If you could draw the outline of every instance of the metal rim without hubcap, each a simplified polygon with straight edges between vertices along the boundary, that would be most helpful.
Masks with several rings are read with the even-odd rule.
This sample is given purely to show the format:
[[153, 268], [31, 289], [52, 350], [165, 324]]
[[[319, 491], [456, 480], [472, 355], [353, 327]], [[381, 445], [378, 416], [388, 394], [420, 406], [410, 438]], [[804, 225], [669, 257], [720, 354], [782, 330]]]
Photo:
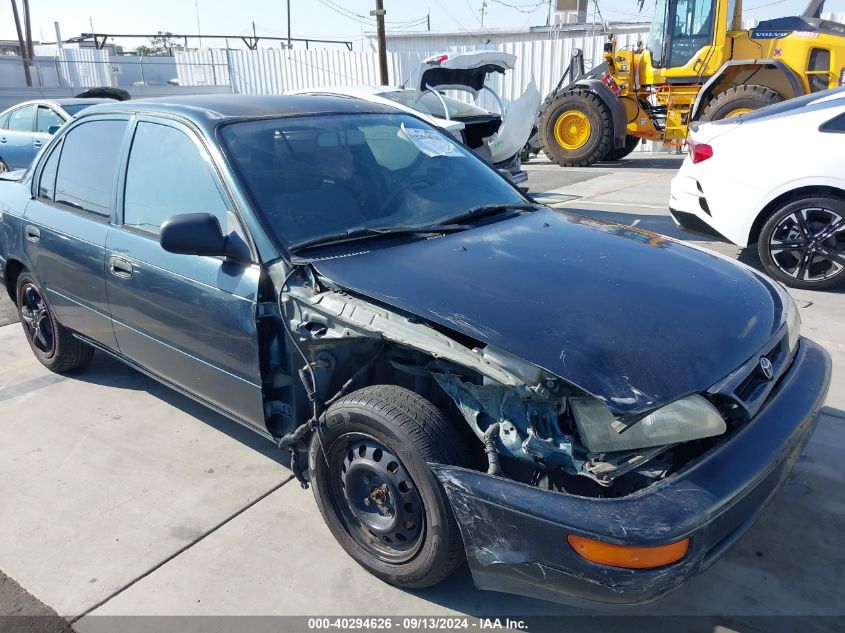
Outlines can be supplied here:
[[557, 143], [564, 148], [569, 150], [573, 150], [581, 148], [588, 142], [591, 132], [591, 124], [588, 116], [579, 110], [566, 110], [557, 118], [554, 128], [554, 133]]
[[738, 108], [733, 110], [726, 114], [724, 118], [728, 119], [733, 118], [752, 112], [754, 110], [751, 108]]
[[841, 272], [845, 266], [845, 219], [839, 214], [823, 207], [813, 207], [797, 210], [781, 219], [776, 225], [769, 241], [769, 249], [773, 262], [781, 271], [797, 280], [808, 283], [819, 282], [834, 276]]
[[22, 320], [28, 337], [35, 347], [48, 357], [52, 356], [55, 350], [55, 336], [54, 325], [48, 309], [39, 289], [34, 284], [26, 283], [20, 290], [19, 302]]
[[399, 459], [383, 444], [371, 436], [355, 433], [340, 437], [329, 450], [329, 464], [331, 468], [332, 494], [338, 514], [346, 530], [358, 545], [385, 562], [401, 563], [411, 559], [418, 551], [422, 543], [425, 526], [424, 508], [415, 484]]

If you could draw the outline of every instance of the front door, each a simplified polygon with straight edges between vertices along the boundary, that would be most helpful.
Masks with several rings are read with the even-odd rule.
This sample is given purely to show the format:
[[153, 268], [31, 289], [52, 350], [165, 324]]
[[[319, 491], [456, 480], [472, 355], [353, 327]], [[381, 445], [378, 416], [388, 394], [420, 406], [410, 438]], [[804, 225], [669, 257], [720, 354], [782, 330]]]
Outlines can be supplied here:
[[225, 231], [240, 231], [237, 219], [230, 210], [234, 208], [211, 163], [207, 149], [191, 130], [169, 121], [140, 117], [131, 144], [125, 177], [122, 220], [109, 233], [107, 245], [107, 292], [120, 352], [172, 384], [237, 417], [264, 430], [264, 420], [256, 321], [259, 266], [234, 263], [223, 258], [173, 254], [162, 250], [158, 240], [161, 224], [169, 217], [194, 211], [214, 214]]
[[24, 248], [35, 274], [47, 292], [47, 299], [61, 324], [110, 348], [116, 347], [113, 328], [108, 312], [105, 279], [105, 246], [116, 198], [115, 183], [128, 128], [128, 118], [112, 117], [87, 120], [73, 127], [49, 150], [50, 154], [35, 177], [37, 181], [34, 199], [27, 205], [24, 227]]

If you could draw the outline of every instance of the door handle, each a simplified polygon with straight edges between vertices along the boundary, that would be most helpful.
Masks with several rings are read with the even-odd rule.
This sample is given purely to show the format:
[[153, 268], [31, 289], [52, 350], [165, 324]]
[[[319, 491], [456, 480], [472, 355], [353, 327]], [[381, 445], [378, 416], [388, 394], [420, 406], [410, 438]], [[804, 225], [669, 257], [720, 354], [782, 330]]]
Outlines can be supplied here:
[[27, 240], [33, 242], [38, 242], [40, 239], [40, 230], [32, 225], [27, 225], [25, 229], [25, 235]]
[[0, 137], [0, 143], [5, 143], [7, 142], [7, 138], [5, 137]]
[[118, 277], [127, 278], [133, 274], [133, 267], [129, 262], [122, 258], [116, 256], [112, 256], [109, 261], [109, 269], [111, 273]]
[[33, 146], [36, 148], [41, 148], [43, 144], [43, 141], [39, 140], [34, 140], [33, 142]]

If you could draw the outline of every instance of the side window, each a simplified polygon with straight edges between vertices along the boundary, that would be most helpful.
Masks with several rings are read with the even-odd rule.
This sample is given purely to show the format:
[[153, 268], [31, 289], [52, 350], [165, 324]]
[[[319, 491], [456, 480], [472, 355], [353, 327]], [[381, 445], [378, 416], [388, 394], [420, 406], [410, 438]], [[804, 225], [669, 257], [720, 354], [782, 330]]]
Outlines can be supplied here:
[[7, 129], [9, 120], [11, 113], [12, 112], [7, 112], [4, 114], [0, 115], [0, 129]]
[[61, 126], [64, 122], [63, 118], [51, 108], [44, 106], [39, 106], [37, 111], [36, 120], [36, 132], [48, 133], [50, 126]]
[[38, 189], [38, 197], [52, 201], [54, 198], [54, 194], [57, 169], [61, 152], [61, 141], [52, 151], [41, 172]]
[[132, 142], [127, 171], [124, 198], [124, 225], [157, 235], [163, 222], [172, 216], [188, 213], [210, 213], [217, 217], [224, 232], [228, 231], [227, 205], [216, 184], [209, 165], [197, 147], [187, 135], [173, 127], [147, 122], [139, 122]]
[[127, 122], [122, 120], [97, 120], [81, 124], [74, 128], [65, 136], [57, 173], [55, 193], [55, 202], [103, 216], [110, 216], [117, 167]]
[[35, 110], [35, 106], [25, 106], [12, 112], [9, 120], [8, 129], [13, 131], [32, 132], [33, 117]]
[[819, 128], [821, 132], [834, 133], [845, 133], [845, 112], [824, 123]]

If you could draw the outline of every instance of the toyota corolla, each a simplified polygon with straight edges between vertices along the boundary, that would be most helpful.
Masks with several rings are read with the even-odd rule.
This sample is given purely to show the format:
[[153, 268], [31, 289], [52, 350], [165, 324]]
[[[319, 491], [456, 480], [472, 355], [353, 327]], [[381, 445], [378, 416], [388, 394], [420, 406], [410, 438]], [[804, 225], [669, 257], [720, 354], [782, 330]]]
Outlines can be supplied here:
[[565, 596], [608, 602], [639, 602], [658, 598], [709, 566], [745, 532], [788, 474], [812, 431], [830, 381], [830, 357], [800, 333], [798, 309], [780, 285], [733, 261], [642, 230], [586, 219], [536, 204], [460, 143], [407, 112], [348, 98], [305, 96], [206, 96], [93, 106], [60, 130], [27, 173], [5, 174], [0, 183], [0, 278], [17, 305], [29, 344], [39, 361], [55, 372], [78, 370], [99, 349], [262, 434], [290, 455], [292, 471], [304, 487], [311, 485], [321, 514], [342, 547], [368, 571], [400, 587], [428, 587], [445, 578], [467, 559], [479, 587], [556, 599]]

